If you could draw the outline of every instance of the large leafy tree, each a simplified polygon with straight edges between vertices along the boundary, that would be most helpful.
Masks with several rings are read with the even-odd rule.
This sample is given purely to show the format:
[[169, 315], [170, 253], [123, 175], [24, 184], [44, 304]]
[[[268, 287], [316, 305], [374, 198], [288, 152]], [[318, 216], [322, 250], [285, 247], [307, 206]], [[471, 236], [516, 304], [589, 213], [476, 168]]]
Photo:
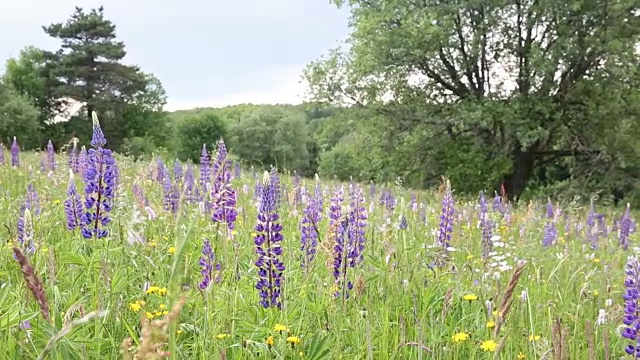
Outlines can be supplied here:
[[[392, 140], [403, 157], [397, 161], [411, 172], [437, 165], [432, 160], [454, 161], [443, 166], [445, 171], [465, 160], [470, 167], [474, 165], [473, 153], [486, 168], [477, 170], [476, 174], [497, 186], [503, 182], [510, 196], [519, 196], [533, 179], [541, 178], [539, 173], [551, 164], [563, 168], [563, 176], [573, 181], [586, 181], [622, 169], [637, 157], [638, 134], [633, 125], [638, 120], [638, 56], [636, 50], [640, 29], [636, 0], [426, 0], [334, 0], [335, 5], [350, 5], [352, 33], [348, 42], [349, 50], [335, 50], [325, 58], [311, 64], [306, 72], [315, 100], [338, 103], [346, 101], [367, 106], [393, 121], [393, 130], [385, 127], [381, 137], [397, 136]], [[465, 156], [451, 155], [457, 144], [464, 144]]]
[[[90, 120], [92, 111], [100, 111], [105, 133], [109, 138], [112, 145], [117, 148], [126, 134], [122, 129], [126, 127], [127, 106], [134, 104], [143, 98], [149, 87], [156, 88], [155, 84], [136, 67], [123, 64], [122, 60], [126, 54], [124, 43], [116, 40], [115, 25], [104, 16], [103, 7], [86, 12], [78, 6], [71, 17], [64, 23], [56, 23], [42, 28], [48, 35], [61, 40], [61, 48], [55, 52], [44, 51], [44, 55], [47, 62], [47, 74], [55, 81], [51, 84], [52, 96], [57, 99], [71, 98], [86, 103], [85, 118]], [[82, 123], [87, 127], [90, 121]]]
[[39, 133], [41, 129], [38, 119], [38, 110], [30, 103], [29, 99], [13, 88], [11, 84], [0, 81], [0, 141], [7, 149], [10, 145], [14, 136], [18, 137], [18, 141], [23, 149], [32, 149], [38, 147], [40, 140]]

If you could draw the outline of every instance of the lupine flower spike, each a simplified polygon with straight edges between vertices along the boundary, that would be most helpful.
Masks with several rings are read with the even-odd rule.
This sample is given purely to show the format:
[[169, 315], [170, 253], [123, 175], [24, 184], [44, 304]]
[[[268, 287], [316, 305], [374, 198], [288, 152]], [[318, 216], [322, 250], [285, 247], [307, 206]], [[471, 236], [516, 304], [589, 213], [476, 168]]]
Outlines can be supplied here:
[[204, 240], [202, 251], [202, 255], [199, 260], [199, 264], [202, 268], [201, 270], [202, 280], [199, 285], [200, 290], [204, 290], [208, 288], [212, 280], [215, 282], [219, 282], [220, 280], [219, 276], [214, 278], [214, 269], [219, 272], [220, 268], [220, 264], [215, 262], [215, 255], [212, 248], [210, 241], [207, 239]]
[[70, 176], [69, 183], [67, 191], [67, 198], [64, 202], [65, 213], [66, 217], [67, 225], [67, 229], [71, 231], [75, 230], [77, 228], [81, 228], [82, 224], [81, 220], [84, 212], [83, 204], [80, 195], [78, 194], [76, 186], [73, 175], [73, 172], [70, 168]]
[[449, 180], [446, 179], [444, 196], [442, 202], [442, 208], [438, 233], [438, 241], [439, 245], [447, 249], [451, 247], [450, 241], [451, 241], [453, 229], [454, 215], [455, 211], [454, 206], [454, 201], [452, 193], [451, 186]]
[[262, 190], [256, 228], [256, 234], [254, 241], [258, 258], [255, 263], [258, 268], [258, 274], [259, 278], [255, 287], [258, 291], [261, 299], [260, 304], [265, 308], [274, 307], [280, 309], [282, 308], [281, 294], [282, 279], [285, 268], [284, 263], [279, 259], [282, 255], [281, 243], [283, 239], [282, 230], [276, 205], [276, 200], [275, 196], [277, 183], [274, 169], [271, 174], [265, 171], [263, 182], [261, 189]]
[[11, 166], [16, 167], [20, 166], [19, 155], [19, 148], [17, 140], [17, 139], [14, 135], [13, 142], [11, 148]]
[[48, 170], [53, 171], [56, 169], [55, 154], [53, 143], [49, 139], [47, 146], [47, 166]]
[[111, 150], [104, 148], [106, 140], [100, 126], [96, 112], [92, 113], [93, 121], [93, 132], [91, 144], [93, 148], [88, 151], [86, 168], [84, 176], [85, 186], [85, 212], [82, 220], [83, 226], [81, 233], [86, 238], [103, 238], [109, 235], [109, 231], [106, 227], [111, 221], [109, 214], [112, 208], [114, 195], [115, 169], [115, 162]]
[[212, 175], [213, 181], [211, 192], [212, 221], [218, 223], [225, 223], [230, 231], [235, 228], [235, 223], [237, 215], [236, 206], [236, 193], [231, 184], [232, 175], [228, 163], [226, 146], [222, 139], [218, 141], [217, 157], [213, 165], [213, 171]]
[[619, 234], [619, 244], [622, 249], [627, 250], [629, 245], [629, 236], [631, 228], [632, 222], [630, 210], [630, 204], [627, 204], [626, 210], [620, 221]]
[[626, 289], [623, 297], [625, 302], [623, 322], [625, 326], [621, 331], [621, 335], [625, 338], [632, 342], [626, 346], [625, 350], [629, 355], [633, 355], [637, 358], [640, 358], [640, 325], [639, 310], [640, 306], [639, 302], [640, 296], [640, 263], [637, 257], [633, 256], [628, 258], [626, 266], [626, 273], [627, 277], [624, 284]]

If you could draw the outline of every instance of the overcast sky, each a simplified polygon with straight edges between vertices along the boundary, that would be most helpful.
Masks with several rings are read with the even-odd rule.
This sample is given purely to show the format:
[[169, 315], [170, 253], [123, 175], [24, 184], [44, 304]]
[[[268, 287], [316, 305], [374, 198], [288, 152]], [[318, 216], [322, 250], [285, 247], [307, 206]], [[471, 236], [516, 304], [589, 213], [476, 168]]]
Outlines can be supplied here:
[[0, 63], [4, 64], [7, 58], [17, 56], [21, 48], [30, 45], [53, 50], [58, 48], [58, 43], [43, 32], [42, 25], [65, 21], [74, 11], [75, 5], [88, 9], [104, 4], [106, 17], [115, 23], [118, 38], [125, 42], [127, 53], [126, 62], [138, 65], [146, 72], [154, 73], [162, 82], [168, 94], [168, 110], [210, 106], [221, 106], [247, 102], [260, 103], [300, 103], [305, 89], [299, 82], [302, 69], [311, 61], [318, 58], [348, 36], [347, 10], [338, 10], [326, 0], [87, 0], [0, 0]]

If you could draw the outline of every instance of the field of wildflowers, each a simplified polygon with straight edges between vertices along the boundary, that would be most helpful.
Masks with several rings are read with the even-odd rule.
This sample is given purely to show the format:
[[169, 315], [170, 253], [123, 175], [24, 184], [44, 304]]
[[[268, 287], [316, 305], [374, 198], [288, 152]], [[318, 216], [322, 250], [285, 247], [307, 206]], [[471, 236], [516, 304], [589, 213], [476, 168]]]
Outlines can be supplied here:
[[629, 209], [554, 203], [550, 200], [512, 206], [501, 197], [481, 194], [475, 201], [458, 200], [446, 180], [438, 193], [412, 192], [397, 184], [389, 186], [345, 184], [278, 173], [275, 169], [262, 174], [232, 165], [222, 140], [215, 149], [203, 149], [201, 164], [183, 164], [169, 159], [135, 162], [112, 153], [96, 119], [90, 149], [73, 147], [68, 154], [55, 154], [52, 143], [44, 154], [20, 154], [17, 140], [0, 158], [0, 206], [4, 227], [0, 269], [0, 358], [5, 359], [155, 359], [615, 359], [640, 353], [636, 332], [640, 327], [637, 310], [640, 291], [640, 265], [634, 256], [635, 224]]

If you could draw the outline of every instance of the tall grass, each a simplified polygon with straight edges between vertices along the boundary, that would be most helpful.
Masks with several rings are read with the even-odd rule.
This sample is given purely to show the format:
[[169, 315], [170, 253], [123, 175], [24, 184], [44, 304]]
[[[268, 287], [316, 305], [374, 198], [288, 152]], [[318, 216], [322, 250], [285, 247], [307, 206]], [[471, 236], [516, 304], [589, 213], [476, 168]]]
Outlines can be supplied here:
[[[418, 192], [415, 212], [409, 203], [412, 192], [393, 185], [391, 190], [398, 200], [395, 210], [384, 209], [365, 187], [368, 216], [363, 263], [350, 270], [355, 286], [348, 299], [335, 298], [327, 208], [334, 181], [321, 181], [325, 194], [318, 255], [309, 268], [300, 268], [300, 225], [304, 204], [294, 202], [291, 178], [282, 176], [287, 189], [280, 212], [284, 233], [283, 260], [286, 265], [282, 310], [261, 308], [255, 285], [257, 273], [253, 236], [257, 213], [254, 198], [255, 178], [250, 172], [232, 181], [238, 195], [238, 221], [231, 238], [194, 204], [183, 201], [178, 216], [162, 211], [162, 185], [151, 179], [152, 164], [119, 158], [120, 183], [108, 239], [90, 240], [66, 229], [63, 204], [69, 174], [61, 159], [57, 170], [49, 174], [38, 171], [39, 156], [23, 153], [21, 167], [0, 166], [0, 216], [4, 224], [0, 268], [0, 355], [1, 359], [115, 359], [143, 352], [165, 355], [173, 359], [544, 359], [618, 358], [623, 355], [625, 342], [616, 329], [621, 323], [625, 258], [634, 250], [634, 233], [629, 251], [619, 250], [615, 231], [600, 239], [597, 250], [591, 250], [580, 226], [588, 211], [579, 207], [566, 207], [557, 224], [559, 237], [555, 245], [543, 249], [544, 202], [513, 209], [507, 218], [491, 212], [500, 245], [489, 258], [483, 260], [476, 202], [457, 202], [452, 247], [444, 266], [434, 266], [442, 252], [434, 243], [440, 215], [440, 194]], [[42, 316], [41, 303], [29, 290], [14, 252], [18, 211], [31, 182], [40, 196], [42, 214], [33, 217], [36, 252], [27, 256], [45, 291], [50, 321]], [[211, 240], [222, 277], [205, 291], [199, 290], [201, 248], [204, 238]], [[151, 221], [135, 204], [131, 186], [139, 183], [158, 217]], [[136, 231], [145, 241], [130, 243], [131, 230]], [[503, 271], [488, 271], [498, 261], [506, 261]], [[407, 218], [407, 229], [397, 227], [401, 214]], [[315, 183], [308, 179], [302, 182], [311, 193]], [[623, 209], [609, 209], [609, 214], [621, 215]], [[150, 336], [154, 325], [163, 335]]]

